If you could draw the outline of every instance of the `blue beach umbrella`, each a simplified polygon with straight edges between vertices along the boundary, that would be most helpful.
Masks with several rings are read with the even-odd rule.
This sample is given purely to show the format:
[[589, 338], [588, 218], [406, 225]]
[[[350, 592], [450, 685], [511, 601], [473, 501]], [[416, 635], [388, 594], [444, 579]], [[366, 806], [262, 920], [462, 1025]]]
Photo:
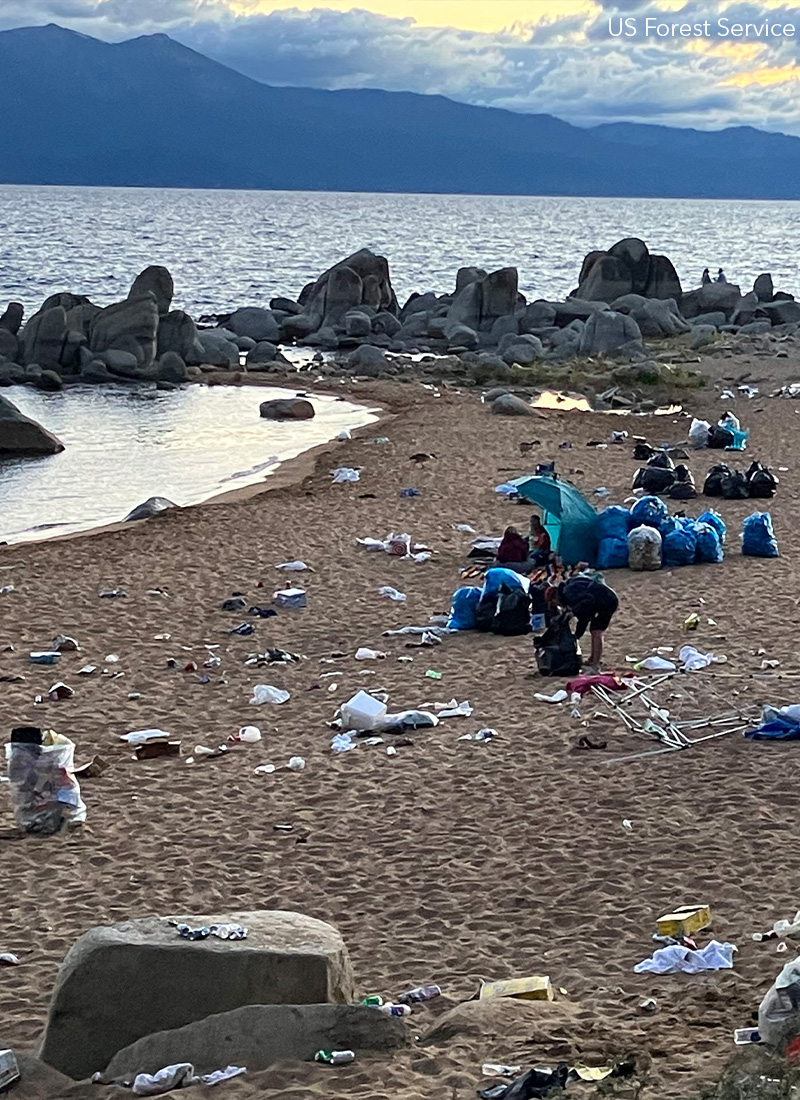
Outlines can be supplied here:
[[573, 565], [583, 560], [592, 565], [596, 564], [598, 540], [597, 529], [597, 512], [576, 486], [553, 475], [521, 477], [510, 482], [519, 496], [539, 506], [542, 510], [542, 522], [550, 536], [552, 549], [566, 564]]

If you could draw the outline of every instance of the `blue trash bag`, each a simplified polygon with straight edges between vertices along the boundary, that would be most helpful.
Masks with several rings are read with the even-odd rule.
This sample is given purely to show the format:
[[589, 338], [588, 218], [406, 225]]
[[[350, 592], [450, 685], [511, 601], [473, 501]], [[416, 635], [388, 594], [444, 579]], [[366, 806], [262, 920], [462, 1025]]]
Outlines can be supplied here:
[[757, 512], [744, 519], [742, 531], [742, 555], [766, 558], [772, 558], [780, 556], [773, 528], [770, 514], [765, 512]]
[[722, 563], [724, 556], [723, 549], [719, 533], [715, 526], [698, 520], [694, 524], [696, 540], [695, 563]]
[[698, 523], [704, 523], [713, 527], [719, 535], [720, 543], [724, 545], [726, 538], [727, 530], [726, 525], [721, 515], [713, 509], [709, 509], [701, 514], [698, 518]]
[[498, 593], [503, 585], [512, 590], [520, 589], [526, 592], [529, 590], [530, 583], [529, 578], [514, 571], [503, 567], [494, 567], [486, 571], [484, 579], [483, 594], [489, 594]]
[[599, 512], [596, 526], [598, 540], [614, 539], [626, 539], [630, 526], [630, 513], [628, 509], [622, 506], [615, 505], [606, 508]]
[[678, 519], [672, 530], [663, 537], [662, 548], [662, 559], [664, 567], [673, 567], [684, 566], [693, 564], [695, 560], [697, 541], [695, 530], [695, 524], [693, 520], [682, 520]]
[[627, 537], [608, 537], [600, 539], [597, 552], [597, 567], [601, 570], [620, 568], [628, 568], [629, 556]]
[[482, 595], [481, 587], [468, 586], [457, 589], [453, 594], [451, 610], [446, 629], [459, 631], [475, 629], [475, 614], [477, 605]]
[[667, 505], [658, 496], [644, 496], [633, 505], [630, 511], [630, 527], [644, 525], [654, 527], [664, 533], [662, 529], [669, 516]]

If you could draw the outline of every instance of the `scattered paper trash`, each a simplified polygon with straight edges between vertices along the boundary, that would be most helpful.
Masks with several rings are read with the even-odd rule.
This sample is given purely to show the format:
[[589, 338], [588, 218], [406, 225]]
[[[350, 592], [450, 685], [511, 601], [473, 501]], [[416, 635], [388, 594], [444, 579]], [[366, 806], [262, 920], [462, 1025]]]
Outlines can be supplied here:
[[360, 471], [353, 468], [342, 467], [331, 471], [334, 484], [353, 483], [360, 481]]
[[300, 560], [290, 561], [276, 564], [275, 568], [288, 572], [300, 572], [310, 570], [310, 567], [304, 562]]
[[147, 1097], [156, 1096], [179, 1089], [200, 1085], [212, 1086], [246, 1072], [246, 1068], [230, 1066], [223, 1070], [217, 1070], [210, 1074], [196, 1075], [192, 1063], [182, 1063], [165, 1067], [154, 1074], [138, 1074], [134, 1079], [131, 1090], [133, 1095]]
[[169, 740], [170, 734], [158, 728], [147, 729], [134, 731], [126, 734], [120, 735], [120, 739], [131, 745], [138, 745], [145, 744], [151, 741], [160, 740]]
[[277, 688], [271, 685], [260, 684], [253, 687], [253, 696], [250, 700], [250, 705], [261, 705], [265, 703], [281, 704], [286, 702], [290, 697], [290, 693], [285, 690]]
[[378, 591], [381, 596], [388, 598], [396, 602], [404, 602], [408, 597], [403, 593], [390, 586], [382, 586]]
[[542, 975], [490, 982], [482, 982], [479, 992], [479, 1000], [501, 997], [507, 997], [523, 1000], [552, 1001], [555, 995], [549, 976]]
[[292, 756], [286, 765], [289, 770], [296, 771], [300, 771], [304, 769], [306, 765], [306, 762], [304, 758], [299, 756]]
[[384, 652], [375, 650], [368, 647], [359, 647], [355, 654], [355, 660], [368, 660], [383, 659], [388, 655]]
[[536, 700], [553, 704], [559, 704], [563, 702], [568, 698], [567, 690], [561, 689], [550, 695], [535, 692], [534, 697]]
[[330, 746], [331, 750], [337, 753], [346, 752], [356, 748], [354, 741], [349, 733], [340, 733], [335, 735], [331, 741]]
[[473, 708], [467, 700], [457, 703], [454, 698], [446, 706], [442, 707], [434, 705], [439, 719], [451, 717], [469, 717], [473, 712]]
[[737, 951], [736, 945], [713, 940], [702, 949], [695, 950], [676, 944], [657, 949], [651, 958], [643, 960], [633, 968], [636, 973], [648, 972], [657, 974], [670, 973], [696, 973], [709, 970], [733, 969], [733, 954]]
[[650, 656], [641, 661], [637, 662], [633, 667], [637, 670], [658, 671], [670, 672], [671, 671], [676, 671], [677, 667], [674, 663], [659, 656]]

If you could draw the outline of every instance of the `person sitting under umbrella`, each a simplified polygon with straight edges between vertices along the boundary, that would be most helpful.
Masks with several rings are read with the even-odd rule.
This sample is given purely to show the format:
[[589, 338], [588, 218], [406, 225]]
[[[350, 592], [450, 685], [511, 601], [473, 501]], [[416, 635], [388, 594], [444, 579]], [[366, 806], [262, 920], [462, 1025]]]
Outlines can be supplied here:
[[508, 526], [505, 531], [496, 555], [498, 564], [514, 570], [520, 572], [528, 567], [529, 550], [527, 541], [522, 537], [514, 526]]

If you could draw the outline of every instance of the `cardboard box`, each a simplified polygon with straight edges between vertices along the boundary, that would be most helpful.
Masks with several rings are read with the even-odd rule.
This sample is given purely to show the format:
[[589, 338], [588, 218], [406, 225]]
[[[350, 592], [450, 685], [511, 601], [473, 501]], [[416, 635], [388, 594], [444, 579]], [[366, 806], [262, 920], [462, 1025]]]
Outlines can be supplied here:
[[554, 991], [548, 976], [532, 976], [528, 977], [487, 983], [482, 983], [478, 999], [486, 999], [494, 997], [510, 997], [528, 1000], [554, 1000]]
[[680, 936], [692, 936], [699, 931], [710, 926], [712, 920], [710, 908], [707, 904], [692, 904], [678, 907], [674, 911], [657, 918], [657, 928], [659, 934], [676, 938]]

